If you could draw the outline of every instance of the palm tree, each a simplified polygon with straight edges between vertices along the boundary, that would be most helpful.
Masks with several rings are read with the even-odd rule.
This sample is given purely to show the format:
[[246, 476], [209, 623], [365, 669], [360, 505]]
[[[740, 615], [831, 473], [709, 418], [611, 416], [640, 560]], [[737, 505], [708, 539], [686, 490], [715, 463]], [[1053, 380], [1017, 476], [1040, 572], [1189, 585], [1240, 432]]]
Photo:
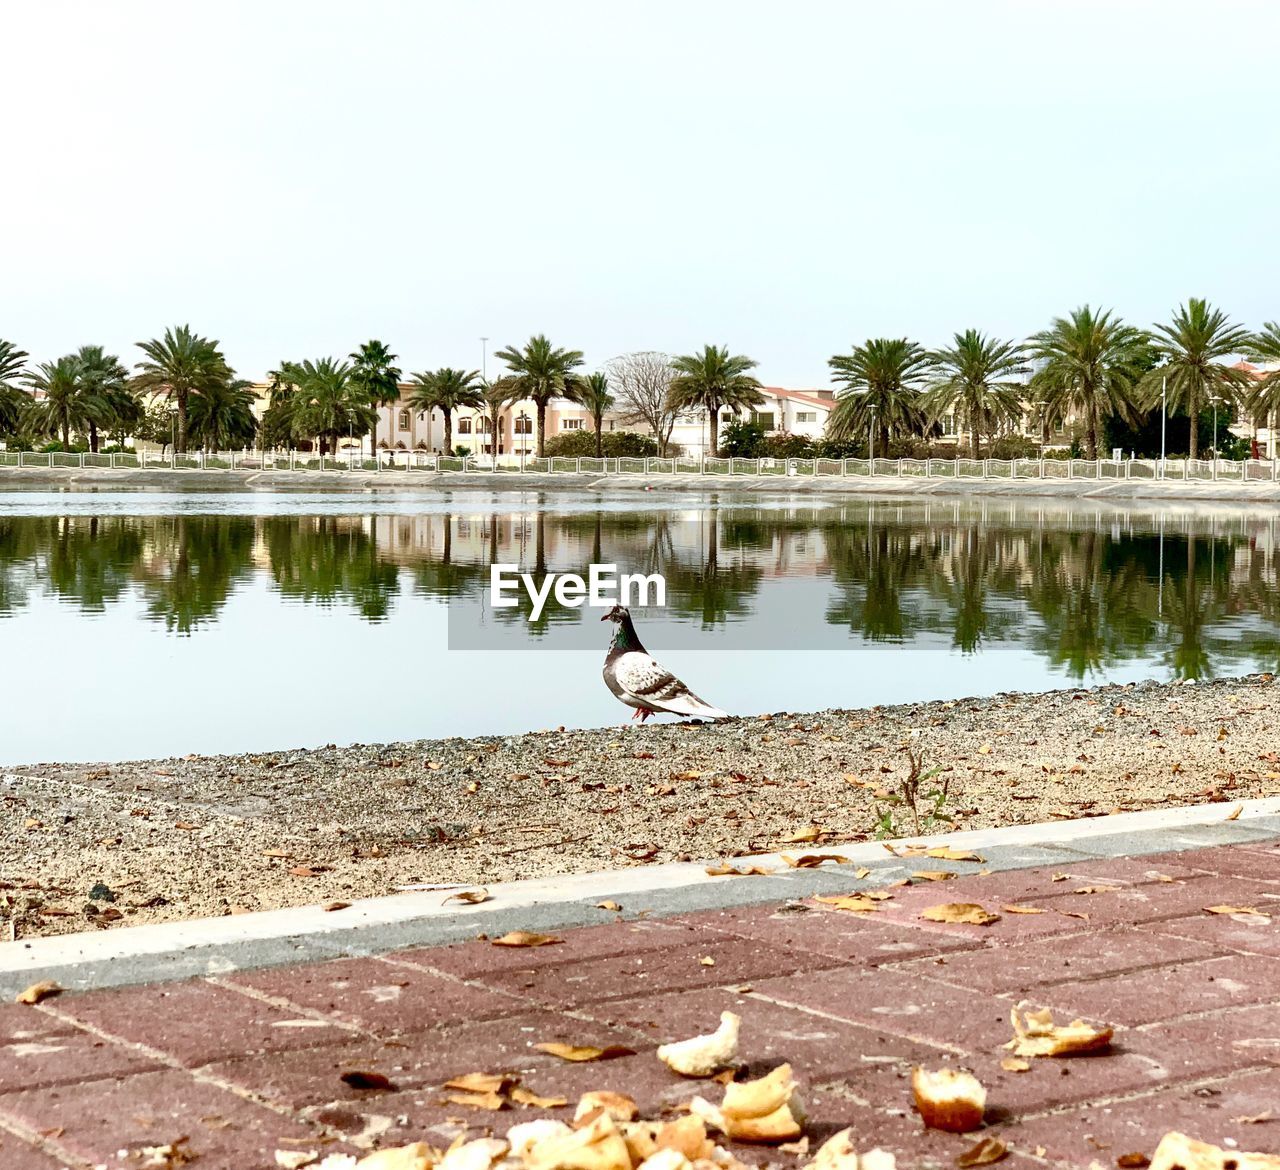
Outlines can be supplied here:
[[326, 357], [315, 361], [308, 360], [287, 366], [287, 375], [296, 390], [289, 401], [289, 418], [294, 434], [317, 435], [322, 458], [325, 453], [325, 440], [329, 441], [329, 449], [335, 453], [340, 435], [370, 430], [376, 417], [376, 411], [352, 381], [353, 366], [348, 362]]
[[99, 426], [118, 433], [131, 429], [141, 419], [142, 411], [135, 392], [128, 385], [128, 371], [116, 355], [107, 354], [102, 346], [88, 345], [82, 347], [75, 356], [80, 364], [80, 375], [84, 383], [82, 392], [94, 400], [96, 409], [86, 415], [90, 451], [96, 453], [99, 449]]
[[72, 432], [86, 433], [92, 420], [101, 420], [104, 412], [102, 402], [93, 395], [91, 386], [84, 377], [80, 359], [75, 355], [66, 355], [54, 362], [43, 363], [24, 377], [35, 399], [26, 410], [26, 424], [34, 433], [50, 436], [60, 436], [64, 448], [70, 449]]
[[[1269, 436], [1269, 444], [1273, 452], [1277, 450], [1276, 426], [1280, 416], [1280, 369], [1265, 372], [1252, 386], [1247, 395], [1247, 404], [1255, 420], [1260, 413], [1265, 418]], [[1251, 357], [1267, 363], [1280, 362], [1280, 323], [1273, 321], [1265, 323], [1262, 330], [1251, 339], [1247, 351]]]
[[481, 388], [479, 371], [467, 371], [445, 367], [436, 371], [411, 374], [412, 387], [407, 400], [410, 408], [427, 413], [434, 409], [440, 409], [444, 417], [444, 455], [453, 454], [452, 433], [452, 411], [465, 407], [483, 409], [488, 405]]
[[591, 413], [595, 434], [595, 458], [603, 458], [603, 445], [602, 424], [604, 414], [613, 407], [615, 400], [609, 389], [608, 376], [602, 372], [595, 372], [580, 381], [579, 401]]
[[249, 446], [253, 443], [258, 427], [253, 408], [256, 400], [251, 383], [243, 379], [227, 382], [194, 396], [190, 401], [189, 424], [190, 436], [205, 450], [222, 451]]
[[194, 334], [186, 324], [166, 330], [162, 338], [137, 343], [145, 355], [145, 360], [136, 366], [140, 372], [134, 379], [134, 388], [151, 393], [160, 392], [177, 403], [175, 452], [185, 453], [187, 449], [188, 403], [191, 394], [212, 388], [231, 379], [231, 372], [217, 342]]
[[761, 405], [764, 400], [758, 380], [748, 372], [758, 364], [745, 355], [731, 355], [727, 347], [705, 345], [701, 353], [672, 358], [671, 367], [674, 372], [669, 391], [671, 406], [676, 409], [705, 409], [708, 415], [710, 452], [714, 456], [718, 454], [719, 412], [726, 407], [736, 410]]
[[933, 372], [930, 386], [922, 400], [922, 406], [933, 423], [949, 411], [953, 411], [969, 432], [972, 458], [980, 459], [980, 435], [994, 434], [1001, 423], [1016, 424], [1022, 417], [1022, 386], [1009, 378], [1023, 366], [1025, 357], [1018, 343], [988, 337], [973, 329], [954, 335], [954, 345], [931, 353]]
[[[364, 394], [370, 405], [376, 409], [395, 404], [400, 398], [399, 380], [402, 371], [393, 364], [397, 358], [383, 342], [375, 339], [362, 344], [358, 350], [349, 355], [353, 362], [352, 382], [360, 393]], [[376, 414], [371, 432], [371, 452], [374, 458], [378, 459], [377, 440], [377, 419]]]
[[1095, 312], [1088, 304], [1073, 311], [1068, 318], [1055, 318], [1049, 327], [1031, 337], [1031, 356], [1042, 364], [1032, 380], [1032, 386], [1042, 400], [1046, 419], [1065, 419], [1070, 412], [1084, 417], [1087, 458], [1096, 459], [1103, 422], [1114, 414], [1127, 422], [1136, 422], [1135, 387], [1150, 340], [1146, 332], [1126, 324], [1108, 310]]
[[545, 426], [547, 405], [552, 398], [559, 397], [577, 401], [580, 381], [572, 371], [583, 363], [582, 351], [554, 348], [545, 335], [535, 335], [521, 351], [509, 346], [494, 355], [506, 362], [511, 374], [501, 380], [508, 383], [520, 399], [529, 399], [535, 402], [538, 434], [537, 453], [539, 459], [545, 457]]
[[490, 430], [493, 441], [493, 454], [497, 456], [502, 412], [514, 401], [519, 392], [503, 379], [496, 382], [480, 382], [481, 393], [488, 410]]
[[29, 397], [16, 383], [21, 377], [28, 354], [18, 349], [13, 343], [0, 339], [0, 433], [10, 432], [16, 429], [19, 420], [29, 401]]
[[870, 426], [875, 425], [881, 451], [886, 451], [892, 433], [919, 433], [925, 429], [926, 419], [920, 404], [920, 383], [932, 367], [933, 359], [918, 343], [905, 338], [875, 338], [855, 347], [850, 354], [833, 356], [827, 361], [833, 371], [832, 379], [844, 388], [837, 392], [838, 401], [829, 418], [827, 436], [840, 441], [865, 434]]
[[1185, 305], [1176, 308], [1171, 324], [1156, 324], [1152, 348], [1161, 361], [1142, 381], [1149, 402], [1158, 401], [1162, 384], [1167, 378], [1168, 404], [1184, 411], [1190, 419], [1189, 459], [1198, 457], [1198, 422], [1201, 413], [1214, 397], [1233, 404], [1250, 380], [1245, 371], [1223, 364], [1226, 357], [1243, 353], [1254, 340], [1246, 329], [1231, 322], [1221, 310], [1213, 308], [1205, 299], [1189, 298]]

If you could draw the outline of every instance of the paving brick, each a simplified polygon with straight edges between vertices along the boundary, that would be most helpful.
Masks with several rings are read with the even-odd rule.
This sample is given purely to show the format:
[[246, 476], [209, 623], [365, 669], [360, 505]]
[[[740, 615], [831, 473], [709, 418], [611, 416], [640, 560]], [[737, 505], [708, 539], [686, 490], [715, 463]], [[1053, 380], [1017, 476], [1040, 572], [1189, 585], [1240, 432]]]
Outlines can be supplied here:
[[39, 1041], [52, 1036], [63, 1035], [76, 1031], [74, 1026], [31, 1006], [12, 1004], [0, 1006], [0, 1046], [15, 1042]]
[[0, 1093], [21, 1089], [127, 1075], [162, 1066], [154, 1059], [144, 1055], [131, 1046], [104, 1041], [86, 1032], [70, 1029], [65, 1032], [56, 1033], [29, 1040], [17, 1040], [0, 1046]]
[[[440, 1095], [440, 1087], [449, 1079], [472, 1072], [511, 1073], [528, 1079], [530, 1087], [544, 1096], [543, 1080], [565, 1063], [533, 1047], [538, 1043], [557, 1042], [603, 1046], [618, 1044], [649, 1052], [645, 1059], [660, 1068], [640, 1033], [536, 1010], [522, 1015], [450, 1028], [400, 1034], [388, 1041], [364, 1036], [281, 1055], [268, 1053], [217, 1062], [205, 1071], [286, 1107], [300, 1109], [335, 1102], [368, 1102], [388, 1094], [348, 1089], [340, 1075], [351, 1070], [373, 1071], [387, 1076], [400, 1091]], [[598, 1075], [610, 1062], [590, 1065]]]
[[514, 1014], [527, 1010], [528, 1004], [522, 1000], [414, 967], [391, 964], [370, 957], [236, 974], [226, 981], [332, 1016], [341, 1021], [381, 1033], [416, 1030]]
[[1143, 831], [1112, 833], [1072, 842], [1071, 847], [1087, 853], [1105, 857], [1139, 857], [1156, 853], [1176, 853], [1197, 848], [1253, 842], [1267, 841], [1274, 837], [1274, 833], [1263, 827], [1248, 827], [1254, 822], [1223, 822], [1212, 824], [1188, 826], [1155, 832]]
[[1180, 1017], [1191, 1013], [1252, 1004], [1262, 1004], [1277, 998], [1276, 963], [1270, 958], [1255, 956], [1231, 956], [1145, 970], [1140, 979], [1122, 975], [1101, 979], [1064, 983], [1043, 989], [1039, 997], [1049, 1005], [1068, 1014], [1087, 1015], [1130, 1027]]
[[1050, 897], [1034, 897], [1026, 900], [1051, 910], [1068, 911], [1086, 914], [1092, 927], [1153, 921], [1198, 913], [1208, 906], [1222, 904], [1255, 906], [1261, 908], [1271, 905], [1280, 914], [1280, 892], [1272, 885], [1235, 877], [1204, 876], [1185, 881], [1125, 887], [1084, 894], [1074, 893], [1074, 889], [1084, 888], [1064, 885], [1062, 892]]
[[1276, 909], [1269, 920], [1248, 916], [1218, 915], [1205, 913], [1136, 926], [1135, 932], [1160, 937], [1162, 948], [1168, 946], [1170, 938], [1196, 940], [1223, 952], [1231, 951], [1280, 957], [1280, 909]]
[[1177, 855], [1181, 864], [1216, 874], [1243, 877], [1280, 883], [1280, 848], [1257, 844], [1196, 850]]
[[662, 949], [683, 942], [690, 929], [681, 922], [647, 921], [613, 923], [552, 933], [563, 940], [560, 944], [530, 949], [495, 946], [491, 941], [469, 941], [448, 946], [412, 948], [387, 955], [386, 959], [423, 965], [467, 980], [506, 971], [525, 970], [628, 952]]
[[1149, 967], [1175, 964], [1223, 955], [1224, 948], [1182, 938], [1165, 938], [1157, 942], [1152, 935], [1124, 928], [1078, 934], [1067, 940], [1050, 936], [939, 957], [896, 964], [896, 970], [930, 976], [972, 991], [986, 993], [1008, 992], [1020, 995], [1041, 986], [1137, 971]]
[[780, 908], [775, 906], [706, 912], [687, 918], [690, 923], [745, 937], [768, 941], [783, 947], [874, 966], [882, 963], [970, 949], [978, 944], [970, 940], [945, 937], [935, 932], [906, 932], [891, 926], [879, 924], [872, 918], [834, 910], [817, 903], [803, 902]]
[[1017, 1141], [1022, 1148], [1043, 1145], [1049, 1163], [1084, 1167], [1094, 1162], [1114, 1166], [1116, 1158], [1132, 1152], [1150, 1156], [1163, 1135], [1173, 1129], [1218, 1145], [1234, 1146], [1238, 1150], [1273, 1154], [1280, 1152], [1280, 1128], [1274, 1125], [1241, 1123], [1233, 1119], [1273, 1111], [1280, 1096], [1280, 1071], [1236, 1077], [1216, 1084], [1193, 1087], [1180, 1087], [1127, 1100], [1085, 1105], [1049, 1116], [1025, 1119], [1007, 1128], [1008, 1139]]
[[1231, 1009], [1181, 1020], [1151, 1024], [1125, 1033], [1126, 1041], [1168, 1064], [1175, 1065], [1190, 1074], [1203, 1075], [1268, 1064], [1280, 1066], [1280, 1002]]
[[0, 1130], [0, 1165], [7, 1170], [66, 1170], [67, 1161], [56, 1158], [13, 1136]]
[[34, 1090], [0, 1096], [0, 1114], [38, 1132], [55, 1132], [61, 1147], [106, 1170], [136, 1170], [140, 1147], [163, 1145], [187, 1134], [190, 1148], [200, 1155], [198, 1165], [209, 1170], [246, 1170], [270, 1165], [271, 1152], [278, 1148], [299, 1148], [298, 1139], [316, 1139], [320, 1132], [178, 1070], [167, 1069], [121, 1079]]
[[224, 1057], [258, 1051], [284, 1051], [332, 1041], [346, 1034], [345, 1030], [254, 999], [231, 990], [202, 981], [64, 997], [58, 1001], [59, 1010], [125, 1040], [148, 1045], [191, 1067]]
[[[779, 971], [803, 971], [835, 966], [840, 962], [830, 957], [794, 951], [754, 939], [738, 938], [718, 932], [709, 932], [704, 942], [656, 951], [618, 954], [610, 957], [556, 966], [530, 972], [511, 972], [486, 978], [485, 984], [519, 994], [548, 1005], [561, 1007], [657, 992], [730, 984]], [[701, 962], [709, 957], [715, 965]]]
[[908, 1069], [915, 1063], [942, 1059], [939, 1050], [857, 1024], [835, 1020], [771, 1002], [748, 992], [738, 994], [722, 988], [701, 990], [588, 1005], [582, 1011], [605, 1024], [639, 1031], [656, 1043], [665, 1043], [713, 1031], [723, 1011], [733, 1011], [741, 1017], [740, 1058], [748, 1065], [748, 1075], [760, 1075], [787, 1061], [807, 1084], [854, 1075], [885, 1064]]

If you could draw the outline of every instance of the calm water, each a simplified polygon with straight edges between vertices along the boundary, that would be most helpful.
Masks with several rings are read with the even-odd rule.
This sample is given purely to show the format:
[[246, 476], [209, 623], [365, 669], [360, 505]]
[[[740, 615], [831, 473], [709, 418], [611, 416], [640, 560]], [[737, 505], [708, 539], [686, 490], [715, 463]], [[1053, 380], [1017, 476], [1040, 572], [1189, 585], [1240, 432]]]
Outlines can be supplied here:
[[629, 715], [604, 689], [598, 673], [609, 631], [592, 612], [554, 609], [538, 623], [488, 605], [489, 564], [516, 561], [533, 573], [583, 571], [592, 560], [667, 576], [669, 608], [636, 614], [649, 648], [712, 702], [738, 713], [876, 704], [1140, 678], [1204, 677], [1276, 668], [1280, 653], [1276, 516], [1257, 510], [1130, 509], [1054, 502], [803, 502], [660, 497], [608, 503], [554, 496], [460, 493], [453, 498], [0, 492], [0, 762], [101, 759], [370, 741], [620, 722]]

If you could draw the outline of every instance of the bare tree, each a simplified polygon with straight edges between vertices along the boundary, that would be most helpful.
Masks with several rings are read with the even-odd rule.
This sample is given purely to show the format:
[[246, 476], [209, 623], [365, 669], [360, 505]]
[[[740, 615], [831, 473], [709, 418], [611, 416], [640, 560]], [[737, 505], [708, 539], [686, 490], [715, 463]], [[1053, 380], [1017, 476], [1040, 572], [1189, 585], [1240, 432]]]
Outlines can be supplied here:
[[678, 411], [670, 405], [670, 387], [673, 376], [670, 355], [654, 351], [641, 351], [618, 356], [606, 363], [605, 370], [624, 424], [643, 424], [648, 427], [657, 443], [659, 456], [665, 458]]

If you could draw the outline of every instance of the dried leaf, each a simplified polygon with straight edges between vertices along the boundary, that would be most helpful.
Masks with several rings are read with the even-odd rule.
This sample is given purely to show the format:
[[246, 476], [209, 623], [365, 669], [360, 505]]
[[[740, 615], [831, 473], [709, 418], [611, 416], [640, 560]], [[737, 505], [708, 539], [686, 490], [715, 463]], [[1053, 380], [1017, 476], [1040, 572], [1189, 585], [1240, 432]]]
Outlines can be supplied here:
[[969, 903], [945, 903], [923, 910], [920, 917], [926, 920], [943, 923], [982, 925], [988, 925], [998, 920], [1000, 915], [988, 911], [980, 905]]
[[350, 1070], [340, 1074], [340, 1079], [351, 1088], [357, 1090], [386, 1091], [393, 1091], [396, 1086], [385, 1075], [375, 1071], [363, 1070]]
[[34, 1005], [60, 994], [64, 989], [52, 979], [32, 984], [19, 993], [16, 998], [16, 1002], [21, 1004]]
[[277, 848], [273, 848], [264, 851], [262, 854], [263, 857], [279, 859], [286, 859], [291, 857], [291, 853], [285, 849]]
[[1270, 922], [1270, 913], [1252, 907], [1244, 906], [1218, 905], [1203, 908], [1206, 913], [1230, 916], [1234, 919], [1243, 918]]
[[1138, 1151], [1118, 1156], [1115, 1160], [1117, 1166], [1125, 1170], [1141, 1170], [1150, 1165], [1151, 1159], [1144, 1153]]
[[972, 851], [946, 846], [942, 847], [932, 847], [924, 850], [924, 856], [935, 859], [958, 861], [969, 861], [981, 863], [986, 860]]
[[459, 1092], [446, 1095], [443, 1099], [445, 1103], [479, 1109], [494, 1111], [500, 1111], [508, 1108], [510, 1103], [504, 1095], [494, 1092]]
[[781, 838], [786, 843], [814, 843], [820, 840], [826, 831], [820, 825], [810, 824]]
[[1275, 1114], [1269, 1109], [1259, 1114], [1239, 1116], [1231, 1119], [1233, 1124], [1259, 1124], [1271, 1121], [1276, 1120]]
[[1100, 886], [1086, 886], [1075, 889], [1073, 893], [1080, 895], [1091, 895], [1105, 893], [1116, 892], [1120, 887], [1106, 886], [1098, 885]]
[[328, 867], [322, 866], [297, 866], [289, 868], [288, 873], [293, 876], [305, 878], [310, 878], [319, 876]]
[[979, 755], [989, 755], [992, 751], [992, 745], [989, 743], [985, 743], [977, 749]]
[[569, 1103], [568, 1099], [561, 1097], [543, 1097], [526, 1088], [517, 1086], [510, 1091], [510, 1098], [512, 1102], [530, 1108], [552, 1109], [566, 1107]]
[[856, 895], [832, 896], [817, 896], [815, 900], [826, 905], [830, 905], [837, 910], [859, 913], [867, 913], [874, 912], [879, 908], [876, 901], [864, 896]]
[[467, 1093], [504, 1093], [519, 1079], [510, 1074], [490, 1074], [477, 1072], [466, 1074], [446, 1081], [442, 1088]]
[[334, 901], [324, 905], [323, 910], [327, 912], [333, 912], [345, 909], [351, 906], [351, 902], [341, 901]]
[[539, 947], [563, 943], [563, 939], [555, 936], [533, 932], [521, 931], [511, 931], [496, 939], [491, 940], [493, 945], [498, 946], [517, 948]]
[[534, 1044], [536, 1049], [570, 1062], [576, 1063], [612, 1060], [636, 1054], [634, 1049], [620, 1045], [611, 1045], [603, 1047], [576, 1045], [554, 1042]]
[[706, 967], [713, 967], [717, 964], [714, 958], [710, 956], [704, 956], [699, 959], [699, 964]]
[[855, 877], [859, 879], [864, 879], [870, 875], [871, 871], [868, 867], [861, 867], [855, 871]]
[[768, 876], [775, 871], [759, 866], [752, 866], [737, 868], [726, 863], [721, 863], [720, 865], [709, 867], [705, 871], [708, 876]]
[[1001, 907], [1002, 911], [1011, 914], [1015, 914], [1030, 915], [1047, 913], [1046, 909], [1039, 907], [1030, 906], [1015, 904], [1006, 904]]
[[1001, 1068], [1009, 1072], [1019, 1073], [1029, 1071], [1031, 1066], [1028, 1061], [1013, 1057], [1007, 1057], [1001, 1060]]
[[174, 823], [176, 829], [184, 831], [195, 831], [198, 827], [196, 824], [184, 821], [178, 821]]
[[1000, 1161], [1008, 1155], [1009, 1151], [1006, 1145], [997, 1138], [989, 1137], [981, 1140], [968, 1150], [958, 1156], [954, 1161], [958, 1167], [965, 1168], [989, 1165]]
[[952, 871], [915, 871], [910, 876], [914, 879], [938, 882], [953, 879], [958, 875]]
[[443, 900], [442, 904], [452, 901], [457, 901], [463, 904], [479, 904], [490, 900], [491, 896], [487, 889], [481, 888], [463, 890], [450, 894]]
[[621, 912], [623, 909], [622, 905], [613, 900], [607, 900], [596, 904], [596, 908], [613, 912]]
[[1224, 820], [1231, 821], [1238, 819], [1241, 815], [1243, 810], [1243, 805], [1238, 803], [1232, 809], [1224, 818]]
[[827, 862], [838, 864], [847, 864], [849, 859], [841, 855], [833, 854], [807, 854], [797, 857], [793, 857], [786, 854], [781, 854], [782, 859], [790, 868], [805, 869], [816, 868]]

